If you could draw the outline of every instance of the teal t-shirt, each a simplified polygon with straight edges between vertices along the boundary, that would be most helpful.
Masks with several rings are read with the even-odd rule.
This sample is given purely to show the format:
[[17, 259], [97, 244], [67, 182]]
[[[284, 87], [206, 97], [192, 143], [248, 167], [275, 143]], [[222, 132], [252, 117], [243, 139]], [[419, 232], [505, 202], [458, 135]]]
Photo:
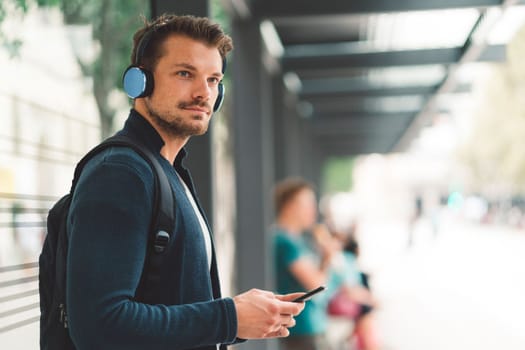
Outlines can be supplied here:
[[[305, 287], [300, 284], [290, 271], [289, 266], [300, 258], [307, 258], [317, 262], [319, 258], [308, 241], [303, 235], [299, 236], [293, 236], [279, 228], [273, 228], [273, 235], [274, 254], [275, 264], [275, 274], [278, 293], [283, 294], [305, 291]], [[305, 303], [305, 307], [302, 313], [295, 317], [296, 322], [296, 326], [290, 329], [290, 335], [312, 335], [324, 333], [327, 327], [327, 315], [326, 311], [327, 303], [327, 297], [321, 293]]]
[[342, 286], [355, 286], [360, 285], [360, 274], [356, 258], [352, 253], [348, 252], [343, 252], [332, 259], [332, 266], [330, 271], [330, 275], [327, 284], [332, 290], [336, 290]]

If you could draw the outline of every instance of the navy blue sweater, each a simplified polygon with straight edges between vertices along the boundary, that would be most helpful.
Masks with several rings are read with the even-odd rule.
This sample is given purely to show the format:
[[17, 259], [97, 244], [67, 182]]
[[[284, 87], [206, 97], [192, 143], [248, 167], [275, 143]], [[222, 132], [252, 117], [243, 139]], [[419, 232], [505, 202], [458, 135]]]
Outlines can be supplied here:
[[221, 299], [215, 254], [213, 253], [210, 272], [201, 227], [177, 175], [176, 170], [196, 197], [189, 174], [182, 164], [185, 153], [182, 149], [172, 166], [159, 152], [164, 143], [154, 128], [133, 109], [121, 133], [140, 140], [156, 154], [171, 183], [176, 199], [176, 219], [175, 228], [165, 255], [159, 283], [145, 291], [150, 297], [147, 303], [135, 298], [143, 269], [152, 214], [154, 176], [149, 164], [131, 149], [118, 147], [103, 151], [88, 162], [83, 171], [74, 194], [68, 219], [69, 245], [67, 272], [67, 306], [71, 336], [78, 349], [149, 349], [216, 349], [215, 344], [229, 344], [235, 340], [237, 329], [236, 311], [232, 298]]

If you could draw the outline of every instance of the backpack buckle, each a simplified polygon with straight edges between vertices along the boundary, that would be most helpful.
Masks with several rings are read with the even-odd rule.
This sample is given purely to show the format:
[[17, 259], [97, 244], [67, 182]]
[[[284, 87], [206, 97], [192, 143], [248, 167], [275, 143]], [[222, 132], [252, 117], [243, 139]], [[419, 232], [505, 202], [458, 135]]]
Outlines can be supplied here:
[[66, 330], [68, 327], [68, 318], [67, 313], [65, 309], [65, 305], [62, 303], [60, 304], [59, 305], [59, 320], [60, 322]]
[[160, 232], [159, 230], [155, 236], [154, 247], [156, 253], [160, 253], [164, 252], [164, 251], [167, 246], [169, 242], [170, 238], [169, 234], [166, 232], [161, 230]]

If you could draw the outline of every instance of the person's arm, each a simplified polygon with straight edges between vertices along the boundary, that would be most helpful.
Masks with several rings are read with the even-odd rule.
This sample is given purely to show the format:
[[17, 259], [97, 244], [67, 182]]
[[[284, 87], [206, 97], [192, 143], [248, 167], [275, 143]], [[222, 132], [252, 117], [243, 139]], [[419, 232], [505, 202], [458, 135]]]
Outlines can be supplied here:
[[319, 224], [314, 227], [313, 233], [318, 251], [319, 256], [321, 260], [320, 264], [316, 264], [306, 256], [302, 255], [299, 258], [289, 265], [289, 269], [296, 279], [308, 290], [313, 289], [321, 285], [327, 285], [332, 276], [331, 275], [332, 259], [338, 254], [340, 254], [340, 247], [334, 239], [332, 238], [324, 225]]
[[328, 267], [319, 267], [314, 264], [311, 260], [304, 256], [302, 256], [289, 265], [289, 269], [292, 274], [297, 280], [306, 290], [310, 290], [318, 287], [321, 285], [326, 285], [328, 278]]
[[152, 211], [153, 191], [153, 174], [146, 162], [141, 163], [132, 157], [109, 157], [94, 168], [87, 166], [75, 192], [69, 218], [70, 241], [67, 271], [67, 306], [71, 336], [78, 349], [161, 349], [190, 348], [234, 341], [237, 333], [237, 321], [234, 301], [228, 298], [186, 305], [169, 306], [144, 304], [133, 300], [143, 270]]
[[308, 255], [297, 241], [287, 236], [283, 235], [276, 238], [276, 256], [284, 268], [288, 269], [293, 277], [303, 286], [305, 290], [310, 290], [325, 284], [329, 277], [328, 264], [317, 265]]
[[369, 290], [361, 286], [357, 285], [344, 285], [343, 290], [347, 295], [350, 299], [361, 304], [372, 306], [376, 306], [376, 302]]

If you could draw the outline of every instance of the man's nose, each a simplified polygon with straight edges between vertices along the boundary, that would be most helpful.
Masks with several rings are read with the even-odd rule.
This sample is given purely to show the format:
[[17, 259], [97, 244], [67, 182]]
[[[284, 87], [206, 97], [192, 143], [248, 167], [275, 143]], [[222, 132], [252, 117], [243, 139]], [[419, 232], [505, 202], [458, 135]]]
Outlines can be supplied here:
[[201, 80], [199, 80], [195, 82], [195, 84], [193, 92], [193, 98], [198, 100], [207, 101], [211, 98], [212, 90], [208, 83], [209, 82], [205, 79]]

